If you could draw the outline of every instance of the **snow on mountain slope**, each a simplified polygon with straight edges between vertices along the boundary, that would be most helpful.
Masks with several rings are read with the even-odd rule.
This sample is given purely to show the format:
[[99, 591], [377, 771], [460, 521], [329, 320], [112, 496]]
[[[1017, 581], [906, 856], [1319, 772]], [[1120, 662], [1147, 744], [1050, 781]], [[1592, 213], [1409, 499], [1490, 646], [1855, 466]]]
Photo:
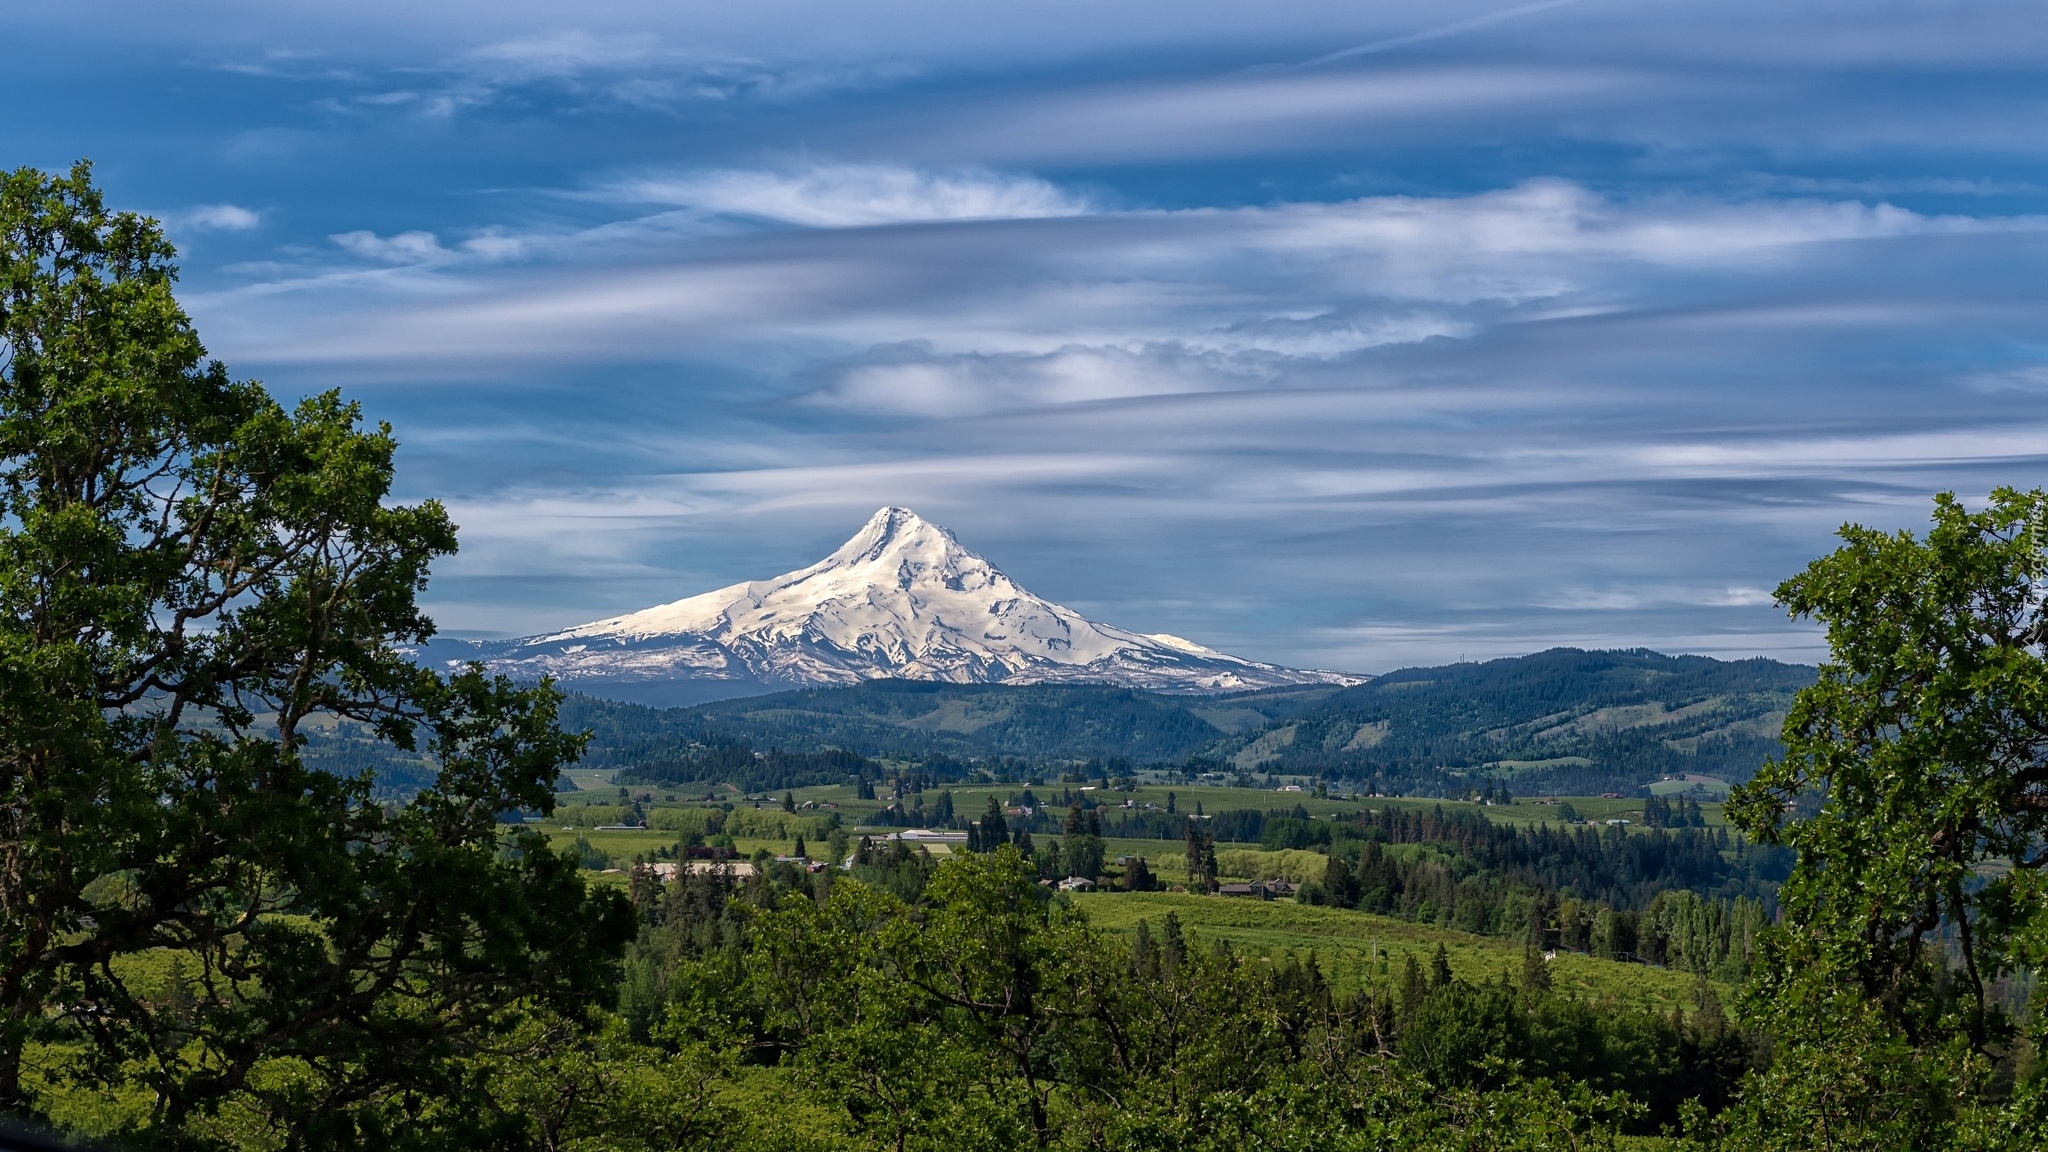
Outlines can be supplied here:
[[[884, 677], [966, 683], [1092, 682], [1166, 691], [1218, 692], [1310, 683], [1358, 684], [1364, 678], [1331, 672], [1296, 670], [1237, 658], [1171, 635], [1144, 635], [1089, 621], [1071, 609], [1034, 596], [986, 560], [962, 547], [950, 532], [898, 507], [880, 509], [852, 539], [815, 565], [768, 580], [743, 583], [629, 614], [534, 637], [474, 645], [474, 654], [496, 670], [519, 677], [553, 676], [569, 687], [676, 681], [729, 681], [777, 688], [847, 684]], [[437, 642], [430, 656], [451, 661], [464, 656]]]

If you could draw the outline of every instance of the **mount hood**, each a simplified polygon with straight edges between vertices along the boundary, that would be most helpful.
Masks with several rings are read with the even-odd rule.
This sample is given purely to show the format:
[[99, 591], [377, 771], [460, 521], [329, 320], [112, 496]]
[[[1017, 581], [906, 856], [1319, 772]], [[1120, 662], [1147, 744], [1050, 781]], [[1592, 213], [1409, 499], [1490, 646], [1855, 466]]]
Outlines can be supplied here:
[[885, 678], [967, 683], [1104, 683], [1156, 691], [1214, 693], [1306, 684], [1356, 684], [1366, 678], [1334, 672], [1292, 669], [1235, 657], [1174, 636], [1140, 634], [1089, 620], [1073, 610], [1033, 595], [944, 529], [903, 508], [884, 507], [841, 547], [816, 564], [767, 580], [740, 583], [675, 602], [538, 636], [484, 643], [437, 639], [421, 654], [438, 665], [474, 660], [519, 679], [555, 678], [566, 689], [656, 704], [682, 704], [791, 688], [845, 685]]

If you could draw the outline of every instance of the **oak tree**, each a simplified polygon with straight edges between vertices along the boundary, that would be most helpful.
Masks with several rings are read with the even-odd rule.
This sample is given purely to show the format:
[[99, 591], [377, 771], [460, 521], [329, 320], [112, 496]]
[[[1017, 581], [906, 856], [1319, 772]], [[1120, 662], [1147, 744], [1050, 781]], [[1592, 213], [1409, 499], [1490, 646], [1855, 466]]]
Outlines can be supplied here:
[[[1754, 838], [1796, 848], [1799, 861], [1780, 893], [1785, 919], [1755, 995], [1754, 1011], [1779, 1037], [1778, 1081], [1757, 1084], [1751, 1099], [1780, 1126], [1814, 1123], [1787, 1147], [1827, 1126], [1849, 1147], [1851, 1129], [1867, 1131], [1874, 1143], [1923, 1140], [1922, 1131], [1962, 1130], [1995, 1061], [2013, 1058], [2024, 1013], [1993, 995], [2000, 976], [2039, 969], [2048, 948], [2048, 612], [2043, 605], [2042, 519], [2048, 504], [2042, 493], [2000, 489], [1980, 512], [1943, 493], [1926, 535], [1843, 527], [1842, 546], [1778, 588], [1780, 604], [1825, 626], [1830, 653], [1815, 685], [1800, 693], [1784, 726], [1785, 753], [1737, 792], [1729, 813]], [[2013, 1106], [2038, 1108], [2044, 1086], [2038, 1074]], [[2042, 1012], [2032, 1013], [2038, 1044]]]
[[[592, 895], [537, 834], [501, 836], [498, 812], [550, 808], [555, 778], [580, 745], [555, 725], [556, 694], [468, 671], [446, 678], [414, 664], [406, 650], [433, 631], [418, 602], [432, 560], [455, 550], [455, 529], [439, 504], [392, 502], [394, 437], [332, 392], [287, 407], [209, 358], [174, 295], [174, 251], [153, 220], [108, 210], [84, 163], [62, 176], [24, 169], [0, 176], [0, 1112], [46, 1110], [55, 1092], [96, 1090], [148, 1106], [135, 1123], [163, 1142], [206, 1145], [239, 1123], [291, 1148], [487, 1142], [465, 1059], [505, 1031], [520, 1003], [574, 1014], [606, 994], [611, 963], [631, 931], [630, 910], [614, 897]], [[404, 806], [372, 801], [369, 780], [312, 770], [300, 756], [311, 730], [344, 720], [436, 764], [438, 779]]]

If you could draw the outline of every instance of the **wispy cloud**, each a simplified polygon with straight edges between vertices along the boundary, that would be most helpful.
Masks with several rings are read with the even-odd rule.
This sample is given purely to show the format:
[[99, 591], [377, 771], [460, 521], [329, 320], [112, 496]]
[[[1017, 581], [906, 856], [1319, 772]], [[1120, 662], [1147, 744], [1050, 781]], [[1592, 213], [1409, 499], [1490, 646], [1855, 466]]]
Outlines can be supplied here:
[[932, 130], [951, 147], [998, 162], [1111, 162], [1285, 153], [1369, 127], [1414, 130], [1489, 110], [1522, 118], [1540, 108], [1558, 114], [1644, 85], [1648, 77], [1618, 66], [1551, 67], [1516, 65], [1484, 67], [1460, 66], [1334, 73], [1254, 74], [1109, 86], [1024, 99], [967, 113], [937, 116]]
[[1391, 37], [1334, 51], [1305, 62], [1304, 67], [1316, 67], [1391, 51], [1453, 36], [1530, 16], [1579, 2], [1579, 0], [1536, 0], [1538, 1], [1482, 13], [1419, 31]]
[[838, 371], [831, 385], [809, 398], [820, 405], [891, 414], [926, 416], [959, 416], [1004, 410], [1109, 401], [1238, 387], [1253, 382], [1244, 365], [1171, 347], [1127, 351], [1114, 348], [1068, 347], [1044, 354], [934, 355], [928, 348], [915, 345], [880, 350]]
[[733, 6], [363, 1], [327, 7], [202, 0], [199, 12], [87, 0], [24, 12], [1, 93], [26, 106], [59, 82], [96, 92], [0, 129], [17, 155], [54, 164], [50, 140], [88, 140], [122, 202], [198, 206], [162, 216], [188, 255], [182, 285], [211, 349], [284, 392], [341, 383], [399, 426], [408, 495], [446, 497], [465, 532], [434, 593], [444, 623], [507, 632], [574, 622], [814, 560], [879, 503], [907, 503], [954, 527], [1032, 587], [1121, 624], [1268, 658], [1363, 669], [1572, 643], [1811, 655], [1818, 645], [1766, 595], [1847, 520], [1918, 527], [1931, 490], [2046, 481], [2048, 147], [2040, 133], [2048, 28], [2033, 4], [1691, 0], [1640, 6], [1523, 0], [1267, 5], [1174, 2]]
[[[1387, 197], [1218, 211], [1090, 211], [1087, 200], [1038, 179], [821, 165], [789, 174], [747, 171], [606, 186], [605, 197], [788, 222], [804, 233], [737, 234], [677, 226], [672, 212], [556, 235], [481, 229], [452, 246], [427, 231], [337, 233], [332, 242], [354, 257], [459, 278], [459, 301], [422, 311], [409, 285], [403, 312], [381, 312], [375, 280], [302, 280], [291, 296], [319, 305], [313, 314], [262, 316], [262, 357], [303, 361], [380, 357], [461, 359], [483, 370], [498, 357], [651, 356], [713, 341], [731, 349], [783, 335], [831, 342], [846, 351], [923, 342], [941, 356], [1049, 356], [1073, 348], [1097, 349], [1094, 360], [1151, 349], [1186, 358], [1214, 352], [1241, 359], [1229, 372], [1257, 378], [1267, 357], [1314, 360], [1441, 338], [1470, 339], [1504, 322], [1539, 322], [1641, 307], [1628, 283], [1648, 269], [1704, 277], [1802, 265], [1801, 252], [1842, 244], [2048, 230], [2041, 218], [1929, 216], [1881, 204], [1819, 201], [1720, 202], [1690, 196], [1618, 201], [1554, 179], [1467, 197]], [[832, 394], [880, 396], [872, 382], [894, 375], [902, 393], [1012, 371], [1055, 379], [1019, 360], [912, 373], [896, 366], [849, 372]], [[1900, 306], [1814, 299], [1781, 316], [1721, 314], [1723, 325], [1889, 323]], [[868, 225], [929, 224], [926, 235], [868, 234]], [[374, 342], [347, 331], [366, 324], [379, 332]], [[493, 273], [483, 265], [523, 258]]]
[[919, 70], [901, 61], [843, 62], [773, 60], [757, 55], [691, 46], [691, 39], [642, 30], [601, 32], [556, 27], [446, 50], [414, 50], [407, 59], [342, 46], [319, 52], [270, 49], [224, 60], [212, 67], [247, 76], [329, 84], [335, 91], [313, 103], [322, 111], [351, 118], [378, 114], [445, 123], [466, 115], [489, 115], [493, 109], [529, 107], [537, 103], [595, 113], [625, 109], [675, 114], [743, 101], [774, 104], [905, 81]]
[[942, 221], [1025, 219], [1083, 215], [1092, 210], [1089, 201], [1041, 179], [980, 171], [934, 171], [875, 164], [812, 164], [786, 169], [721, 169], [671, 176], [645, 176], [606, 185], [599, 194], [622, 202], [665, 205], [705, 214], [730, 215], [809, 227], [832, 228]]

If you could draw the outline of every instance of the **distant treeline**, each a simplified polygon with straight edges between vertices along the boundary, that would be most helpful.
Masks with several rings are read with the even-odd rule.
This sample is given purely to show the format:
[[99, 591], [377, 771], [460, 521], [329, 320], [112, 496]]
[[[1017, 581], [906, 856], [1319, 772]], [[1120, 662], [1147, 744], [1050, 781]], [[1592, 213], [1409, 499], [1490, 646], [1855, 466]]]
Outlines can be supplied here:
[[782, 791], [813, 786], [846, 784], [849, 780], [880, 775], [882, 765], [847, 751], [792, 752], [776, 749], [761, 753], [744, 744], [719, 744], [699, 749], [685, 758], [647, 762], [621, 772], [616, 779], [622, 784], [644, 784], [675, 788], [732, 784], [748, 792]]
[[[1555, 882], [1564, 868], [1484, 865], [1481, 852], [1443, 849], [1405, 854], [1374, 841], [1331, 855], [1322, 881], [1303, 888], [1302, 899], [1487, 935], [1526, 938], [1544, 949], [1582, 952], [1605, 958], [1673, 967], [1738, 980], [1747, 975], [1758, 933], [1773, 920], [1774, 885], [1759, 881], [1760, 894], [1704, 896], [1684, 885], [1688, 867], [1662, 868], [1663, 884], [1649, 878], [1675, 857], [1701, 863], [1697, 848], [1712, 845], [1712, 837], [1692, 829], [1671, 837], [1657, 831], [1627, 837], [1628, 847], [1588, 853], [1589, 874], [1605, 863], [1618, 878], [1634, 872], [1638, 879], [1591, 892]], [[1637, 850], [1634, 843], [1665, 839], [1678, 843], [1645, 843], [1647, 851]]]
[[[1628, 835], [1618, 826], [1521, 826], [1492, 822], [1476, 810], [1446, 812], [1439, 806], [1427, 811], [1389, 807], [1330, 822], [1328, 826], [1348, 832], [1355, 830], [1361, 840], [1393, 845], [1435, 845], [1481, 869], [1521, 883], [1597, 901], [1622, 909], [1642, 909], [1661, 891], [1683, 888], [1706, 896], [1763, 898], [1790, 872], [1791, 854], [1783, 849], [1751, 846], [1717, 828], [1650, 829]], [[1350, 854], [1339, 839], [1338, 854]]]
[[[1271, 813], [1259, 822], [1263, 846], [1276, 850], [1316, 848], [1329, 856], [1323, 876], [1303, 888], [1302, 899], [1483, 934], [1528, 939], [1546, 949], [1563, 949], [1738, 978], [1747, 973], [1756, 936], [1774, 917], [1776, 887], [1790, 869], [1790, 853], [1732, 842], [1724, 829], [1693, 827], [1626, 832], [1620, 827], [1550, 826], [1522, 827], [1489, 821], [1478, 811], [1445, 812], [1440, 806], [1427, 810], [1389, 807], [1325, 821]], [[1213, 825], [1242, 827], [1251, 822], [1219, 816]]]

